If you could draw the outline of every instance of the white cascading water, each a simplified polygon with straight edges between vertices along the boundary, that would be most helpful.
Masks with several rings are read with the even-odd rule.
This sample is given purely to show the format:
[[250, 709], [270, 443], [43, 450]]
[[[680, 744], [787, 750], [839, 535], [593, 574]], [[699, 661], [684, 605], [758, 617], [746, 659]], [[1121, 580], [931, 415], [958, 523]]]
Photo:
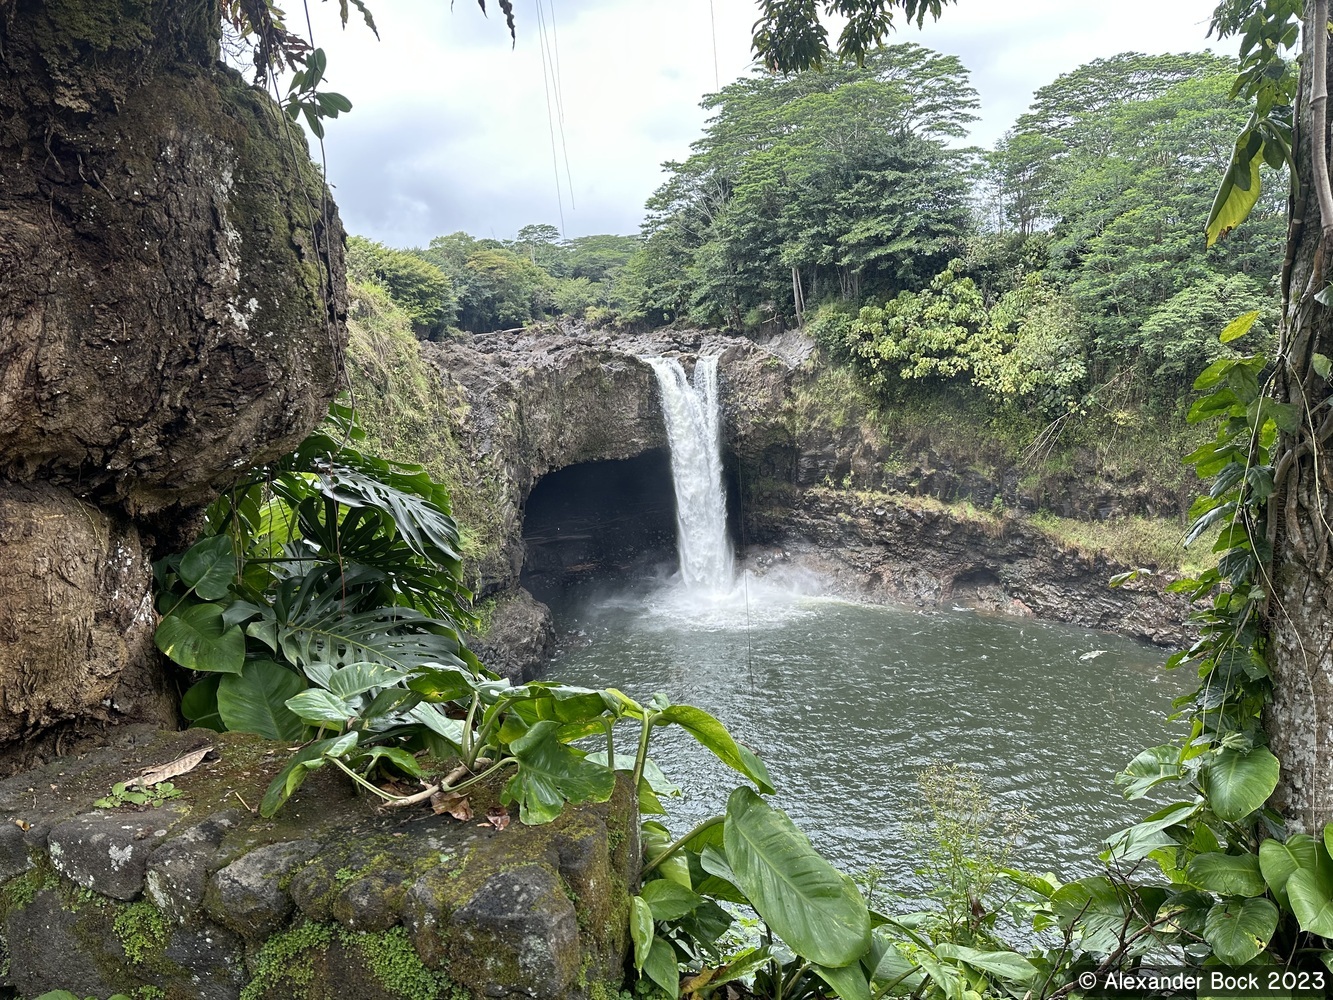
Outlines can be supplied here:
[[677, 541], [681, 581], [691, 591], [730, 592], [735, 581], [735, 560], [728, 532], [721, 449], [721, 428], [718, 395], [718, 358], [700, 356], [695, 365], [692, 385], [677, 359], [645, 358], [656, 373], [662, 399], [662, 408], [670, 451], [677, 510]]

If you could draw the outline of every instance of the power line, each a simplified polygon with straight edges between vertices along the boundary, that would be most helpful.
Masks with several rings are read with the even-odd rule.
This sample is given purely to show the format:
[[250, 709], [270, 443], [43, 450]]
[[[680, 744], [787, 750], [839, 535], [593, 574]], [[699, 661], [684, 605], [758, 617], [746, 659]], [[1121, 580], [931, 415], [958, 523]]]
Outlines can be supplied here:
[[714, 5], [714, 0], [709, 0], [710, 22], [712, 37], [712, 47], [715, 81], [715, 91], [720, 91], [720, 80], [718, 58], [716, 23]]
[[555, 135], [555, 115], [552, 108], [551, 85], [548, 66], [545, 27], [542, 15], [541, 0], [535, 0], [539, 29], [539, 48], [542, 62], [543, 80], [548, 116], [548, 130], [549, 130], [560, 227], [562, 237], [566, 229], [563, 211], [563, 197], [561, 192], [559, 172], [559, 157], [557, 151]]
[[555, 0], [548, 0], [552, 35], [553, 66], [555, 70], [556, 92], [556, 97], [562, 149], [564, 156], [567, 184], [571, 202], [571, 209], [575, 209], [575, 199], [572, 184], [572, 175], [569, 165], [567, 144], [563, 128], [564, 122], [563, 88], [559, 54], [558, 35], [555, 12]]

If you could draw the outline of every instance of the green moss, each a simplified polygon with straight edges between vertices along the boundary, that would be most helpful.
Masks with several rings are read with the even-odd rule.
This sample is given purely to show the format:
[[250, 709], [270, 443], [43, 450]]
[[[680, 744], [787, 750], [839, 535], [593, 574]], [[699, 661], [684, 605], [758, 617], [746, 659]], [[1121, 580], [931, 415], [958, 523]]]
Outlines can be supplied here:
[[129, 961], [134, 964], [142, 964], [150, 962], [164, 951], [168, 942], [170, 931], [167, 919], [151, 901], [141, 900], [121, 909], [113, 923], [113, 929], [122, 946]]
[[[402, 927], [395, 927], [383, 932], [355, 932], [330, 924], [306, 922], [288, 931], [271, 937], [260, 950], [254, 977], [241, 993], [242, 1000], [260, 1000], [264, 997], [321, 995], [319, 987], [329, 990], [340, 987], [353, 996], [369, 995], [372, 984], [384, 993], [400, 1000], [471, 1000], [471, 995], [452, 981], [444, 972], [432, 971], [421, 961]], [[337, 983], [325, 982], [322, 977], [328, 975], [322, 961], [331, 947], [341, 947], [357, 958], [367, 977], [359, 987], [357, 980]]]
[[390, 993], [405, 1000], [440, 1000], [453, 997], [466, 998], [469, 994], [460, 990], [442, 973], [431, 971], [422, 963], [401, 926], [376, 934], [357, 934], [343, 932], [342, 937], [345, 943], [356, 943], [371, 974], [381, 986]]
[[131, 995], [134, 1000], [166, 1000], [167, 995], [165, 991], [155, 986], [143, 986], [134, 990]]
[[257, 959], [255, 973], [250, 983], [242, 991], [240, 1000], [262, 1000], [273, 989], [287, 988], [289, 996], [301, 996], [304, 988], [309, 986], [314, 976], [313, 958], [326, 951], [333, 936], [333, 931], [328, 925], [308, 922], [300, 924], [288, 931], [271, 936], [262, 947]]
[[470, 633], [473, 637], [483, 638], [488, 635], [493, 626], [494, 613], [499, 602], [499, 598], [493, 596], [479, 602], [473, 607], [473, 612], [477, 619], [477, 623]]
[[72, 42], [81, 42], [103, 52], [115, 49], [136, 49], [153, 39], [153, 27], [148, 21], [146, 5], [135, 10], [137, 5], [99, 1], [90, 3], [85, 0], [48, 0], [47, 12], [55, 32]]
[[599, 980], [589, 983], [586, 988], [589, 1000], [634, 1000], [634, 995], [627, 990], [623, 989], [620, 983], [612, 980], [604, 981]]
[[34, 867], [0, 887], [0, 920], [4, 919], [10, 912], [28, 906], [40, 891], [60, 889], [61, 881], [48, 856], [42, 851], [33, 856]]

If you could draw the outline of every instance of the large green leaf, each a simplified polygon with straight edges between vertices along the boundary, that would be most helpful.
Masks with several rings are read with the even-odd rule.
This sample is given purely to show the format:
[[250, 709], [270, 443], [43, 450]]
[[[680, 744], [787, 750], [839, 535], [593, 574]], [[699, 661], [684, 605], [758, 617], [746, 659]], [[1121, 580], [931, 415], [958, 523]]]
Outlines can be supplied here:
[[426, 701], [434, 703], [452, 701], [471, 694], [477, 683], [476, 679], [466, 670], [460, 667], [445, 667], [437, 665], [428, 665], [421, 668], [406, 684], [410, 689], [421, 694]]
[[693, 911], [705, 901], [701, 896], [671, 880], [666, 878], [660, 878], [648, 882], [641, 889], [640, 896], [649, 904], [654, 920], [676, 920]]
[[862, 960], [863, 967], [868, 968], [873, 985], [881, 989], [892, 983], [897, 983], [908, 991], [917, 989], [925, 977], [919, 965], [905, 956], [895, 933], [885, 926], [878, 926], [872, 932], [872, 946]]
[[287, 707], [286, 702], [304, 689], [306, 684], [303, 678], [281, 665], [269, 660], [252, 660], [245, 663], [243, 673], [225, 676], [217, 689], [219, 714], [229, 730], [255, 733], [274, 740], [299, 741], [305, 736], [305, 723]]
[[635, 970], [641, 973], [650, 952], [654, 935], [654, 923], [652, 911], [647, 901], [636, 895], [631, 900], [630, 928], [634, 949]]
[[386, 761], [408, 776], [420, 778], [423, 774], [420, 762], [410, 753], [403, 748], [379, 745], [366, 748], [364, 757], [358, 756], [357, 764], [367, 771], [380, 762]]
[[735, 788], [728, 800], [724, 834], [727, 861], [738, 885], [770, 928], [798, 955], [816, 964], [834, 968], [850, 965], [869, 949], [870, 923], [867, 905], [853, 883], [818, 854], [786, 814], [772, 808], [748, 787]]
[[198, 596], [207, 601], [219, 600], [227, 595], [232, 580], [236, 572], [236, 561], [232, 541], [229, 535], [223, 534], [204, 538], [193, 545], [181, 558], [178, 572], [183, 582], [192, 587]]
[[670, 943], [659, 936], [654, 936], [647, 958], [644, 963], [643, 971], [674, 1000], [679, 994], [679, 967], [675, 952]]
[[752, 976], [772, 960], [772, 954], [767, 945], [732, 955], [726, 965], [721, 967], [709, 982], [710, 988]]
[[392, 520], [400, 537], [417, 554], [430, 561], [456, 569], [460, 566], [459, 539], [456, 524], [447, 512], [446, 495], [419, 466], [394, 465], [377, 460], [374, 467], [358, 469], [342, 464], [335, 465], [317, 482], [326, 495], [349, 507], [369, 506], [384, 511]]
[[1324, 870], [1303, 868], [1291, 874], [1285, 886], [1292, 910], [1302, 930], [1324, 937], [1333, 937], [1333, 878]]
[[260, 815], [266, 818], [272, 817], [277, 811], [299, 787], [310, 772], [322, 766], [326, 759], [325, 754], [336, 757], [342, 756], [357, 745], [359, 734], [352, 732], [308, 744], [291, 757], [270, 784], [260, 805]]
[[828, 967], [813, 963], [811, 969], [829, 985], [842, 1000], [871, 1000], [870, 986], [867, 975], [859, 963], [855, 963], [841, 967]]
[[770, 794], [775, 791], [766, 768], [753, 753], [744, 750], [738, 745], [722, 723], [704, 710], [688, 705], [672, 705], [654, 718], [654, 725], [678, 724], [726, 764], [753, 781], [764, 792]]
[[1198, 855], [1191, 859], [1186, 868], [1186, 875], [1190, 884], [1200, 889], [1228, 896], [1261, 896], [1266, 890], [1266, 884], [1261, 871], [1258, 856], [1253, 854], [1229, 855], [1218, 851]]
[[1103, 856], [1108, 859], [1112, 857], [1124, 861], [1134, 861], [1147, 857], [1157, 848], [1177, 844], [1165, 831], [1184, 822], [1202, 808], [1199, 802], [1172, 804], [1154, 813], [1141, 822], [1107, 838], [1108, 850]]
[[1237, 822], [1261, 807], [1276, 787], [1279, 775], [1279, 763], [1266, 747], [1257, 747], [1247, 752], [1223, 748], [1203, 770], [1201, 776], [1213, 812], [1224, 821]]
[[[359, 594], [366, 572], [353, 568], [341, 573], [334, 564], [282, 582], [274, 597], [275, 636], [264, 640], [273, 643], [287, 661], [302, 666], [319, 663], [340, 667], [361, 662], [375, 663], [406, 670], [428, 667], [467, 666], [465, 650], [452, 623], [407, 607], [389, 606], [358, 610], [348, 604], [349, 596]], [[379, 578], [383, 575], [375, 573], [368, 576]]]
[[187, 690], [181, 701], [181, 712], [194, 726], [211, 729], [221, 732], [227, 729], [218, 712], [217, 697], [218, 686], [222, 678], [220, 674], [211, 674], [196, 683]]
[[1285, 843], [1274, 839], [1265, 840], [1260, 846], [1259, 855], [1262, 874], [1274, 896], [1279, 902], [1285, 905], [1287, 901], [1286, 884], [1292, 874], [1301, 869], [1316, 869], [1320, 862], [1318, 843], [1311, 837], [1303, 833], [1290, 836]]
[[1021, 983], [1028, 982], [1038, 975], [1038, 969], [1029, 961], [1016, 953], [1008, 951], [986, 951], [946, 942], [938, 945], [935, 950], [938, 957], [964, 963], [980, 971], [1010, 982]]
[[615, 700], [595, 690], [567, 685], [533, 682], [514, 689], [510, 692], [510, 711], [531, 725], [539, 721], [550, 720], [564, 724], [581, 722], [598, 718], [617, 707]]
[[245, 661], [245, 633], [239, 626], [227, 627], [223, 619], [223, 606], [215, 604], [196, 604], [176, 610], [163, 618], [155, 633], [155, 641], [159, 649], [172, 660], [187, 669], [207, 672], [240, 673]]
[[1220, 902], [1211, 908], [1205, 921], [1203, 936], [1212, 947], [1217, 958], [1227, 965], [1239, 966], [1249, 962], [1266, 947], [1276, 928], [1279, 914], [1276, 906], [1270, 900], [1259, 898]]
[[302, 691], [285, 701], [286, 707], [307, 723], [316, 726], [331, 726], [340, 732], [357, 713], [345, 700], [330, 692], [319, 688], [311, 688]]
[[1172, 745], [1168, 744], [1147, 749], [1139, 753], [1124, 770], [1116, 774], [1115, 783], [1121, 787], [1124, 797], [1131, 800], [1140, 798], [1154, 787], [1166, 781], [1178, 780], [1180, 776], [1179, 751]]
[[507, 800], [519, 802], [521, 821], [530, 826], [550, 822], [560, 815], [565, 802], [607, 801], [614, 790], [615, 774], [607, 768], [591, 762], [561, 742], [558, 737], [559, 723], [550, 720], [539, 722], [509, 745], [510, 752], [519, 760], [518, 772], [507, 783], [505, 793]]
[[[644, 858], [654, 858], [665, 851], [674, 841], [668, 829], [660, 823], [650, 820], [642, 821], [640, 832], [641, 851]], [[661, 862], [657, 870], [662, 876], [688, 888], [692, 887], [689, 864], [683, 852], [676, 852]]]
[[317, 679], [308, 668], [307, 675], [338, 697], [346, 699], [365, 693], [374, 688], [381, 688], [398, 684], [408, 676], [405, 671], [381, 663], [369, 662], [356, 662], [343, 667], [330, 670], [325, 676]]

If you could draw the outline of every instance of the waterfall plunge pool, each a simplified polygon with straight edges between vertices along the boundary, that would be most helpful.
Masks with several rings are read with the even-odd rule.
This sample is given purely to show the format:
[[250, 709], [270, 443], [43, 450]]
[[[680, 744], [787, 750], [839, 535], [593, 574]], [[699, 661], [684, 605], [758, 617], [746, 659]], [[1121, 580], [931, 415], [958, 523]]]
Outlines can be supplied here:
[[[669, 447], [674, 500], [676, 567], [607, 591], [586, 578], [548, 598], [567, 639], [548, 673], [549, 679], [592, 687], [619, 687], [642, 701], [657, 692], [713, 712], [766, 762], [778, 788], [778, 800], [825, 854], [850, 873], [879, 866], [889, 887], [913, 899], [922, 887], [914, 869], [925, 845], [912, 840], [921, 816], [918, 776], [935, 765], [959, 765], [981, 777], [997, 811], [1027, 815], [1013, 862], [1070, 877], [1092, 871], [1101, 839], [1144, 813], [1143, 803], [1125, 803], [1113, 786], [1113, 775], [1141, 749], [1167, 741], [1165, 718], [1186, 680], [1160, 670], [1161, 652], [1115, 636], [1025, 620], [988, 617], [962, 609], [929, 613], [818, 597], [818, 580], [738, 577], [727, 524], [717, 358], [700, 357], [690, 379], [677, 359], [647, 358], [657, 377]], [[741, 780], [683, 733], [668, 726], [656, 732], [652, 754], [684, 792], [668, 805], [675, 834], [724, 808], [726, 792]], [[624, 515], [650, 537], [668, 535], [667, 509], [651, 497], [660, 473], [648, 462], [642, 469], [619, 468], [625, 483], [611, 491], [631, 501]], [[609, 523], [562, 534], [559, 523], [548, 526], [550, 538], [613, 545], [615, 512], [599, 512]]]
[[[611, 592], [590, 585], [568, 593], [552, 607], [565, 639], [545, 679], [590, 687], [617, 687], [641, 701], [661, 690], [673, 701], [694, 704], [717, 716], [767, 763], [778, 790], [776, 800], [834, 863], [852, 874], [878, 864], [886, 873], [885, 886], [913, 898], [919, 888], [912, 831], [919, 818], [918, 774], [932, 765], [958, 764], [980, 776], [998, 811], [1027, 811], [1014, 863], [1069, 878], [1094, 872], [1101, 839], [1154, 808], [1122, 799], [1112, 778], [1140, 749], [1168, 741], [1165, 718], [1187, 679], [1162, 671], [1163, 652], [1120, 637], [1081, 629], [961, 611], [924, 612], [801, 595], [802, 585], [784, 587], [743, 579], [735, 589], [711, 598], [671, 580], [649, 580]], [[651, 753], [684, 795], [667, 803], [674, 835], [724, 809], [726, 792], [743, 780], [673, 726], [655, 730]]]

